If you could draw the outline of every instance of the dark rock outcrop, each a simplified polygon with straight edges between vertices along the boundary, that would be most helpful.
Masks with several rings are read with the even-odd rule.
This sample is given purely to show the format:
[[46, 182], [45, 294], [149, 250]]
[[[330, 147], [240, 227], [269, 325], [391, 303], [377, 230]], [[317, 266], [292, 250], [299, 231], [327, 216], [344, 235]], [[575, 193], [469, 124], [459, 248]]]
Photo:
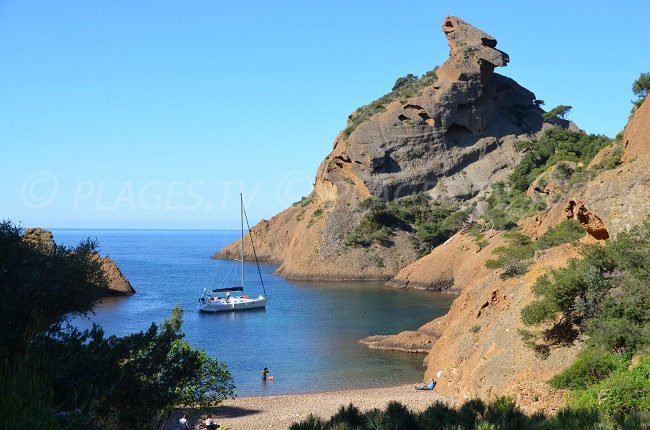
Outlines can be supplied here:
[[[94, 253], [91, 258], [98, 260], [106, 278], [108, 285], [108, 289], [105, 296], [126, 296], [135, 294], [135, 291], [126, 277], [121, 272], [116, 263], [109, 257], [101, 257], [98, 253]], [[39, 228], [30, 228], [24, 230], [23, 237], [23, 241], [31, 247], [41, 253], [47, 255], [53, 255], [57, 246], [50, 231]]]

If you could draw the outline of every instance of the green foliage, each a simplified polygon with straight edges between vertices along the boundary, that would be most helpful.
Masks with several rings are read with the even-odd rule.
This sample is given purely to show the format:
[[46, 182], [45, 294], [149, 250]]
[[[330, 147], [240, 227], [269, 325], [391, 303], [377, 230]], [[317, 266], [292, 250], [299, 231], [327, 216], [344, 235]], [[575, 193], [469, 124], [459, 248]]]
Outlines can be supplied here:
[[86, 313], [107, 290], [107, 282], [98, 260], [92, 257], [97, 250], [96, 242], [87, 240], [72, 248], [57, 246], [51, 254], [37, 251], [22, 240], [22, 230], [7, 220], [0, 223], [0, 293], [4, 299], [0, 303], [0, 360], [10, 359], [24, 353], [32, 341], [33, 337], [54, 327], [73, 315]]
[[310, 414], [306, 419], [298, 423], [294, 423], [288, 428], [291, 430], [324, 430], [329, 428], [323, 420], [317, 417], [312, 414]]
[[578, 223], [573, 220], [565, 220], [557, 225], [552, 227], [535, 243], [536, 249], [546, 249], [566, 243], [573, 242], [585, 236], [585, 231]]
[[529, 237], [521, 232], [515, 231], [505, 233], [504, 236], [509, 242], [508, 246], [502, 246], [495, 248], [493, 252], [499, 258], [487, 260], [485, 265], [488, 268], [494, 269], [501, 268], [505, 269], [501, 275], [501, 279], [505, 279], [526, 273], [528, 266], [528, 262], [534, 255], [536, 250], [541, 250], [560, 245], [560, 244], [572, 242], [584, 236], [585, 232], [574, 220], [566, 220], [558, 225], [551, 228], [536, 242], [531, 241]]
[[396, 80], [391, 92], [370, 103], [359, 108], [354, 112], [348, 126], [344, 131], [344, 136], [349, 137], [354, 130], [362, 123], [366, 121], [376, 114], [384, 111], [387, 105], [396, 100], [403, 102], [410, 98], [420, 95], [425, 87], [432, 85], [437, 79], [436, 73], [437, 67], [419, 77], [409, 74]]
[[632, 90], [634, 94], [638, 99], [634, 102], [637, 106], [641, 104], [646, 97], [650, 89], [650, 73], [641, 73], [638, 79], [634, 82], [632, 86]]
[[546, 207], [545, 203], [535, 202], [526, 195], [526, 194], [515, 189], [507, 190], [506, 185], [502, 182], [498, 182], [492, 185], [492, 192], [487, 200], [488, 206], [486, 211], [483, 215], [484, 222], [489, 228], [499, 230], [510, 230], [517, 227], [517, 220], [525, 216], [531, 215]]
[[[225, 365], [193, 347], [183, 340], [181, 310], [176, 306], [170, 319], [159, 327], [154, 324], [146, 331], [122, 337], [105, 337], [102, 329], [96, 326], [83, 332], [69, 326], [57, 332], [56, 337], [44, 336], [37, 344], [33, 352], [36, 357], [48, 356], [50, 378], [55, 410], [73, 411], [81, 398], [92, 404], [99, 417], [117, 416], [121, 425], [142, 428], [161, 417], [163, 412], [180, 403], [195, 407], [213, 405], [235, 394], [231, 376]], [[90, 393], [101, 393], [101, 397], [87, 397]]]
[[359, 223], [347, 236], [345, 242], [345, 246], [355, 246], [368, 247], [374, 243], [378, 243], [383, 246], [392, 246], [391, 237], [397, 230], [406, 231], [410, 233], [411, 242], [419, 255], [426, 255], [436, 246], [444, 242], [462, 227], [469, 214], [469, 210], [462, 210], [454, 206], [445, 206], [433, 201], [427, 194], [419, 193], [385, 203], [375, 197], [369, 197], [359, 202], [359, 209], [365, 212]]
[[[642, 396], [646, 393], [628, 382], [627, 387], [632, 389], [629, 393], [622, 393], [623, 397], [612, 403], [612, 415], [601, 414], [596, 410], [578, 406], [560, 410], [557, 415], [550, 417], [541, 413], [526, 415], [510, 397], [500, 397], [487, 404], [479, 399], [468, 400], [457, 408], [451, 407], [445, 403], [437, 401], [420, 413], [415, 413], [399, 402], [390, 402], [384, 410], [375, 409], [362, 413], [352, 404], [340, 408], [338, 412], [327, 421], [310, 415], [302, 421], [291, 425], [290, 430], [391, 430], [398, 429], [421, 430], [446, 429], [517, 430], [521, 429], [540, 430], [595, 429], [632, 429], [645, 428], [644, 424], [650, 422], [650, 414], [636, 408], [626, 408], [627, 400], [636, 394]], [[614, 417], [615, 421], [609, 418]]]
[[182, 403], [192, 406], [213, 405], [234, 394], [232, 379], [225, 365], [191, 346], [185, 341], [181, 329], [182, 313], [179, 307], [175, 308], [170, 319], [159, 327], [154, 324], [147, 331], [123, 337], [106, 337], [98, 325], [84, 332], [64, 324], [71, 314], [85, 314], [105, 290], [103, 272], [93, 255], [97, 246], [87, 240], [74, 249], [58, 247], [51, 253], [35, 251], [23, 242], [20, 229], [6, 220], [0, 226], [0, 287], [10, 300], [2, 302], [3, 331], [0, 367], [0, 414], [9, 428], [33, 428], [36, 421], [39, 428], [74, 429], [150, 428], [153, 423], [160, 422], [172, 406]]
[[521, 192], [526, 192], [531, 183], [544, 171], [561, 161], [573, 161], [588, 164], [599, 151], [611, 141], [604, 136], [596, 135], [588, 135], [583, 133], [562, 129], [558, 127], [553, 127], [544, 132], [538, 141], [527, 142], [520, 144], [521, 149], [526, 149], [526, 154], [521, 161], [515, 168], [509, 179], [509, 184], [512, 189]]
[[[646, 352], [650, 344], [650, 220], [642, 225], [622, 234], [603, 245], [584, 246], [581, 250], [582, 260], [572, 259], [564, 269], [553, 270], [536, 281], [533, 292], [539, 297], [522, 310], [522, 320], [526, 325], [550, 324], [550, 328], [543, 329], [540, 336], [546, 344], [556, 342], [562, 337], [570, 342], [580, 335], [585, 337], [587, 346], [573, 365], [554, 377], [550, 382], [553, 387], [573, 389], [574, 393], [574, 405], [586, 408], [594, 408], [610, 417], [634, 409], [647, 409], [650, 396], [650, 380], [647, 373], [650, 368], [650, 361]], [[643, 357], [640, 364], [632, 370], [628, 370], [629, 357], [640, 352]]]
[[[650, 326], [650, 230], [650, 220], [642, 225], [607, 242], [604, 246], [594, 245], [584, 247], [580, 250], [583, 258], [579, 260], [573, 259], [565, 268], [551, 271], [548, 276], [541, 277], [534, 286], [535, 293], [539, 296], [538, 300], [547, 302], [545, 308], [548, 312], [540, 316], [539, 320], [533, 323], [557, 320], [558, 314], [563, 321], [574, 321], [578, 323], [577, 330], [588, 335], [590, 344], [598, 347], [605, 351], [634, 353], [647, 345]], [[540, 306], [534, 302], [528, 306]]]
[[565, 105], [560, 105], [543, 114], [543, 118], [547, 120], [552, 120], [556, 118], [559, 118], [564, 120], [572, 108], [571, 106]]
[[293, 203], [292, 206], [297, 206], [303, 208], [311, 203], [312, 203], [314, 194], [313, 192], [306, 196], [303, 196], [300, 201], [296, 202]]
[[359, 409], [351, 403], [347, 406], [341, 406], [335, 415], [331, 417], [330, 424], [335, 428], [349, 428], [353, 429], [357, 428], [361, 428], [365, 422], [365, 418]]
[[618, 421], [626, 421], [621, 416], [625, 417], [632, 411], [640, 410], [650, 413], [650, 355], [645, 355], [636, 366], [629, 370], [625, 368], [620, 368], [608, 377], [600, 380], [584, 389], [577, 392], [570, 404], [575, 407], [598, 410], [605, 416], [618, 419]]
[[317, 208], [312, 214], [310, 218], [308, 223], [307, 228], [309, 228], [314, 224], [320, 220], [324, 214], [324, 210], [321, 208]]
[[522, 321], [527, 325], [532, 325], [539, 324], [547, 319], [549, 314], [553, 314], [557, 309], [550, 301], [546, 300], [536, 300], [528, 305], [522, 309], [521, 313]]
[[627, 366], [627, 361], [617, 354], [596, 350], [583, 353], [570, 367], [552, 378], [549, 383], [553, 388], [566, 389], [583, 389], [589, 387], [597, 382], [610, 376], [615, 369], [623, 369]]

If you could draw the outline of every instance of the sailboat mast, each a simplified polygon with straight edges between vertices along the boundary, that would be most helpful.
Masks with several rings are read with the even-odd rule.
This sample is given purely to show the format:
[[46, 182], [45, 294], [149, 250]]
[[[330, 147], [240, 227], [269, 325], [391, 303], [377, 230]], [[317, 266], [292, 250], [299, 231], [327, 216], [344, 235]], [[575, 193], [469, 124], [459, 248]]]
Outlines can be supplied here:
[[240, 192], [240, 214], [241, 230], [240, 247], [241, 269], [241, 283], [242, 289], [244, 286], [244, 243], [243, 220], [243, 196]]

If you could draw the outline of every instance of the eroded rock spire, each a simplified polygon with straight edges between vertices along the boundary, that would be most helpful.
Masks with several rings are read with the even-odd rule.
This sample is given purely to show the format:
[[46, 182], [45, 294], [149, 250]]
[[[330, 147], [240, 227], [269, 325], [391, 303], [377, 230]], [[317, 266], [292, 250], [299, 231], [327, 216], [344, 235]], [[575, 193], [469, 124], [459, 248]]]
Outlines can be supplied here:
[[478, 29], [464, 21], [454, 16], [447, 16], [443, 22], [442, 29], [447, 36], [450, 53], [449, 59], [441, 68], [439, 75], [443, 75], [452, 80], [468, 80], [472, 74], [480, 74], [482, 83], [487, 83], [491, 77], [495, 67], [506, 66], [509, 61], [509, 56], [504, 52], [496, 49], [497, 41], [494, 37]]

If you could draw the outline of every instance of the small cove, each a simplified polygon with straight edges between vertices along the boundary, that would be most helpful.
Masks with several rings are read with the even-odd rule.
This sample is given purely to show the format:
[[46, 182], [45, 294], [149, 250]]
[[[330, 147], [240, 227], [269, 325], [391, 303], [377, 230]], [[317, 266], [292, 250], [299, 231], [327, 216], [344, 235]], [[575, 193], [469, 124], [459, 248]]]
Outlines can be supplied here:
[[[174, 306], [179, 304], [184, 312], [183, 330], [188, 341], [227, 364], [234, 378], [238, 396], [302, 393], [394, 385], [418, 382], [422, 379], [424, 355], [371, 350], [357, 342], [359, 338], [376, 334], [390, 334], [413, 329], [447, 312], [455, 296], [420, 290], [399, 290], [385, 286], [383, 282], [322, 282], [290, 281], [272, 275], [275, 265], [260, 264], [270, 302], [266, 310], [219, 314], [202, 314], [196, 311], [197, 299], [203, 288], [223, 282], [238, 283], [239, 264], [233, 261], [211, 260], [212, 254], [237, 238], [238, 231], [210, 230], [54, 230], [56, 243], [72, 245], [87, 237], [98, 239], [102, 254], [112, 257], [137, 291], [133, 297], [103, 299], [89, 319], [75, 319], [76, 326], [87, 328], [94, 322], [102, 326], [107, 334], [120, 336], [147, 329], [153, 321], [158, 323], [169, 317]], [[261, 292], [254, 263], [246, 263], [245, 269], [248, 282], [246, 293], [253, 295]], [[263, 367], [268, 367], [275, 380], [262, 383], [260, 372]]]

